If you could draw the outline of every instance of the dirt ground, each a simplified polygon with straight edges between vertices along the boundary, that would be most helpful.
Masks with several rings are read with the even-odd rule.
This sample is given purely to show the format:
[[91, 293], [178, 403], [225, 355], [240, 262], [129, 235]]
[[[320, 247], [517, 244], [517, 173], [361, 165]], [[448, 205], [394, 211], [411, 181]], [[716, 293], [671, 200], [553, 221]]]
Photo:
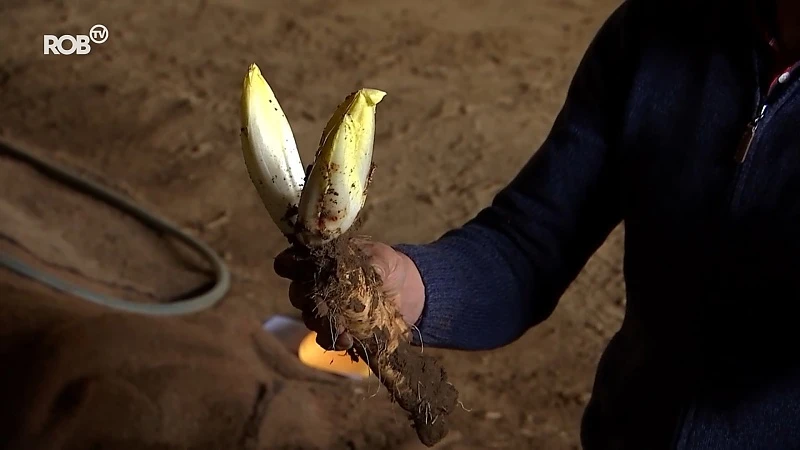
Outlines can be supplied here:
[[[321, 0], [77, 1], [4, 0], [0, 5], [0, 135], [23, 143], [39, 154], [82, 171], [178, 223], [224, 255], [233, 273], [233, 291], [214, 311], [180, 322], [194, 326], [179, 339], [190, 340], [207, 332], [222, 353], [240, 354], [269, 314], [292, 312], [286, 296], [288, 283], [272, 274], [272, 259], [286, 245], [267, 216], [246, 173], [239, 147], [239, 96], [248, 63], [257, 62], [272, 85], [292, 125], [304, 160], [309, 163], [328, 115], [348, 92], [365, 85], [389, 92], [379, 107], [375, 160], [377, 168], [366, 209], [364, 232], [389, 243], [429, 241], [473, 216], [508, 181], [542, 142], [565, 96], [570, 79], [592, 36], [620, 0], [419, 0], [330, 2]], [[467, 410], [452, 415], [457, 438], [443, 449], [577, 449], [580, 418], [589, 394], [599, 354], [624, 314], [624, 288], [621, 275], [621, 230], [616, 231], [572, 286], [551, 319], [506, 348], [490, 352], [439, 351]], [[0, 248], [94, 288], [141, 301], [165, 301], [204, 283], [207, 275], [177, 259], [162, 241], [124, 215], [70, 191], [14, 160], [0, 157]], [[295, 382], [278, 401], [283, 412], [259, 416], [282, 438], [263, 438], [255, 448], [394, 448], [409, 435], [403, 417], [381, 395], [363, 400], [340, 386], [295, 368], [304, 375], [279, 375]], [[108, 26], [109, 40], [84, 56], [42, 56], [42, 34], [85, 34], [95, 22]], [[3, 305], [32, 298], [58, 306], [58, 315], [91, 310], [83, 302], [62, 296], [44, 297], [47, 290], [1, 270]], [[275, 363], [244, 355], [241, 364], [253, 364], [249, 377], [270, 377], [262, 367]], [[109, 326], [117, 338], [129, 329], [150, 329], [123, 323]]]

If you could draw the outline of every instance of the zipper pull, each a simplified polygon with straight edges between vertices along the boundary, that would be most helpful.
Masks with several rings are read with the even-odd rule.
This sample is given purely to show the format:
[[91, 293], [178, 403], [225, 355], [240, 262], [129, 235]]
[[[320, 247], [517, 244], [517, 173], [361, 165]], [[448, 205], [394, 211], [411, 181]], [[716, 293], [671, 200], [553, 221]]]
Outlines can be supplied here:
[[734, 157], [735, 162], [739, 164], [743, 163], [748, 153], [753, 140], [754, 135], [757, 128], [759, 124], [754, 120], [748, 123], [744, 133], [740, 139], [738, 147]]
[[761, 108], [757, 116], [747, 124], [745, 131], [740, 140], [734, 159], [737, 164], [743, 163], [748, 154], [760, 122], [764, 118], [767, 107], [765, 103]]

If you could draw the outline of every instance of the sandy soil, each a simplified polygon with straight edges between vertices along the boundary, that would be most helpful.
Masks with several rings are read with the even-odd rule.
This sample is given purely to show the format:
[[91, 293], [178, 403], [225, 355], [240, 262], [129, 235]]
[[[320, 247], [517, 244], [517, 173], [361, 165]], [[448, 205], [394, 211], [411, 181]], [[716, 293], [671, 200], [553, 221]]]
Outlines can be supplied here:
[[[354, 88], [367, 85], [389, 92], [379, 109], [375, 180], [365, 213], [365, 232], [387, 242], [425, 242], [474, 215], [533, 153], [549, 129], [584, 49], [618, 0], [450, 0], [346, 1], [299, 0], [112, 1], [62, 1], [6, 0], [0, 4], [0, 135], [21, 141], [40, 154], [80, 170], [175, 221], [225, 255], [234, 275], [233, 291], [215, 311], [193, 322], [233, 330], [220, 347], [250, 346], [261, 321], [270, 314], [292, 312], [286, 297], [287, 283], [272, 274], [272, 258], [284, 246], [247, 177], [239, 149], [238, 102], [242, 78], [250, 62], [257, 62], [268, 77], [291, 121], [305, 162], [310, 160], [323, 125], [339, 101]], [[452, 419], [459, 438], [444, 448], [578, 449], [578, 426], [599, 354], [624, 314], [624, 289], [621, 277], [621, 230], [616, 231], [574, 283], [551, 319], [506, 348], [491, 352], [439, 352], [469, 411], [458, 411]], [[175, 257], [162, 241], [129, 218], [51, 182], [23, 164], [0, 158], [0, 247], [98, 289], [144, 301], [166, 301], [206, 281], [204, 272]], [[380, 396], [355, 403], [343, 401], [342, 386], [304, 380], [294, 401], [284, 393], [284, 408], [309, 400], [320, 405], [306, 422], [298, 405], [297, 444], [312, 448], [392, 448], [408, 434], [401, 416]], [[86, 56], [42, 56], [42, 34], [85, 33], [95, 22], [107, 25], [111, 37]], [[20, 299], [28, 294], [8, 295], [11, 285], [42, 301], [42, 290], [11, 274], [0, 272], [6, 299]], [[337, 433], [359, 433], [340, 421], [370, 423], [364, 434], [400, 436], [381, 440], [336, 438]], [[86, 308], [79, 300], [59, 298], [59, 309]], [[337, 415], [336, 406], [360, 409], [360, 413]], [[258, 448], [278, 448], [265, 438]], [[252, 365], [264, 364], [263, 359], [245, 358]]]

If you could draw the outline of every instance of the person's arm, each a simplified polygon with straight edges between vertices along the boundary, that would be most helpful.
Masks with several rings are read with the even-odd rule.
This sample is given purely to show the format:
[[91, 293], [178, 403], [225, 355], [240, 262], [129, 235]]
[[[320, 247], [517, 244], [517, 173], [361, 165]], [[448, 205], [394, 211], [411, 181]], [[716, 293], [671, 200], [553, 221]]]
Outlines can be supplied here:
[[492, 204], [461, 228], [448, 232], [435, 242], [424, 245], [397, 245], [396, 249], [409, 256], [419, 269], [425, 288], [425, 304], [418, 325], [424, 345], [471, 350], [496, 348], [514, 341], [530, 328], [548, 317], [569, 285], [622, 218], [617, 141], [621, 133], [625, 107], [636, 57], [631, 48], [630, 31], [633, 19], [628, 1], [618, 8], [601, 28], [582, 60], [570, 86], [565, 103], [544, 143], [512, 182], [497, 195]]

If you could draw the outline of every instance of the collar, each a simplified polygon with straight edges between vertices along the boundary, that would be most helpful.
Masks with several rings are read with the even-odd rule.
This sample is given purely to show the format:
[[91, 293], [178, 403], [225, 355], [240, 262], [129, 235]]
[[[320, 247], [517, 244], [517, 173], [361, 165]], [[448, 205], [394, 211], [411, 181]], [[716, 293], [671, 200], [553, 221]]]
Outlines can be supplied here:
[[768, 1], [750, 0], [751, 16], [753, 19], [756, 31], [760, 40], [768, 46], [773, 51], [776, 56], [781, 52], [778, 37], [777, 26], [775, 19], [775, 1]]
[[769, 72], [763, 88], [769, 94], [776, 86], [788, 80], [792, 73], [800, 67], [800, 61], [790, 59], [783, 53], [778, 37], [776, 19], [776, 6], [774, 0], [750, 0], [750, 12], [754, 22], [757, 38], [766, 48], [769, 60], [766, 68]]

